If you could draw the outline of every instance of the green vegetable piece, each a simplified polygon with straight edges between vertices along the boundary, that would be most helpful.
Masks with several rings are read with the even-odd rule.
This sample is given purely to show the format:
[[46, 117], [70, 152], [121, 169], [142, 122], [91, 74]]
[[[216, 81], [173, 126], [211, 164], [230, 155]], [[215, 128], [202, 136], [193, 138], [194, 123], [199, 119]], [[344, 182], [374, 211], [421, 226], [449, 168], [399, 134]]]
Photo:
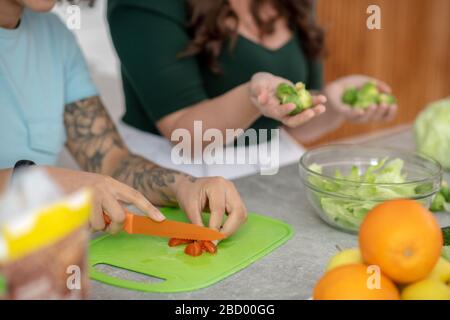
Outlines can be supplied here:
[[302, 110], [312, 107], [313, 103], [313, 99], [310, 93], [305, 89], [303, 90], [298, 92], [298, 94], [302, 108], [304, 109]]
[[442, 257], [443, 257], [450, 262], [450, 245], [446, 245], [448, 246], [443, 246], [442, 253], [441, 252]]
[[440, 190], [440, 192], [444, 197], [446, 202], [450, 202], [450, 187], [449, 189], [448, 185], [444, 184], [443, 185]]
[[292, 103], [296, 105], [296, 109], [293, 110], [297, 110], [297, 108], [301, 110], [301, 101], [300, 97], [296, 94], [293, 95], [289, 95], [285, 96], [283, 100], [280, 102], [283, 104]]
[[322, 174], [322, 167], [319, 165], [315, 163], [311, 164], [308, 168], [310, 170], [317, 173]]
[[375, 84], [371, 82], [367, 82], [369, 83], [364, 84], [362, 88], [357, 92], [356, 102], [354, 103], [354, 107], [357, 108], [365, 109], [374, 104], [377, 104], [378, 100], [379, 91]]
[[433, 184], [431, 183], [423, 183], [425, 184], [421, 184], [417, 186], [416, 186], [414, 190], [417, 195], [420, 195], [428, 193], [432, 191], [433, 189]]
[[396, 103], [396, 99], [392, 94], [380, 93], [378, 97], [378, 104], [386, 104], [391, 105]]
[[349, 174], [346, 178], [346, 179], [350, 181], [354, 181], [359, 182], [360, 180], [360, 176], [358, 167], [354, 166], [353, 166]]
[[443, 234], [444, 246], [450, 246], [450, 226], [446, 227], [445, 227], [441, 229]]
[[445, 198], [439, 191], [435, 196], [430, 207], [430, 210], [436, 212], [444, 211]]
[[282, 83], [277, 87], [276, 94], [277, 96], [280, 101], [280, 102], [284, 104], [286, 102], [282, 102], [288, 97], [296, 94], [295, 88], [286, 83]]
[[379, 93], [379, 92], [378, 88], [374, 82], [368, 82], [364, 84], [360, 90], [360, 93], [367, 97], [369, 97], [373, 98], [378, 97]]
[[345, 178], [341, 171], [338, 169], [336, 169], [335, 172], [334, 177], [338, 179], [343, 179]]
[[381, 93], [378, 88], [375, 82], [370, 81], [365, 83], [361, 88], [350, 87], [345, 90], [341, 98], [343, 102], [357, 109], [365, 109], [375, 104], [385, 103], [391, 105], [396, 103], [396, 99], [393, 95], [385, 93]]
[[357, 100], [355, 104], [352, 106], [356, 109], [366, 109], [370, 107], [370, 106], [374, 104], [371, 100], [363, 99], [361, 100]]
[[357, 99], [357, 95], [358, 91], [356, 88], [352, 87], [351, 88], [347, 88], [344, 92], [343, 96], [342, 97], [342, 102], [348, 104], [352, 106], [356, 103]]
[[450, 212], [450, 189], [445, 181], [443, 181], [441, 187], [439, 191], [435, 196], [430, 207], [431, 212], [432, 211], [445, 211]]
[[291, 115], [295, 115], [303, 111], [308, 108], [310, 108], [313, 104], [313, 100], [311, 94], [306, 89], [304, 83], [299, 82], [294, 86], [289, 85], [291, 84], [283, 83], [279, 84], [276, 90], [276, 95], [280, 101], [281, 104], [292, 103], [297, 107], [288, 114]]

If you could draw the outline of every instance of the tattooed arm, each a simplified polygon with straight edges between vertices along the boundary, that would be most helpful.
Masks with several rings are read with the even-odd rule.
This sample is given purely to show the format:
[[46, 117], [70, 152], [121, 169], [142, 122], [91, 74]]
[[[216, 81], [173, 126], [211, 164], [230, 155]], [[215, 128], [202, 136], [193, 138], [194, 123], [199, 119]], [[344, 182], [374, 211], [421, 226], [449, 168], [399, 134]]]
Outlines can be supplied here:
[[192, 182], [194, 178], [172, 170], [163, 168], [139, 156], [131, 154], [123, 142], [113, 122], [101, 102], [98, 96], [85, 99], [66, 105], [64, 119], [67, 135], [67, 147], [83, 170], [111, 176], [125, 183], [141, 192], [153, 203], [159, 205], [172, 205], [177, 204], [173, 187], [175, 181], [188, 177]]
[[[186, 213], [192, 222], [200, 225], [202, 224], [201, 211], [207, 209], [211, 211], [210, 228], [221, 229], [227, 234], [233, 234], [246, 219], [246, 209], [237, 191], [232, 183], [220, 177], [206, 178], [197, 178], [172, 170], [161, 167], [137, 155], [132, 154], [126, 147], [108, 114], [98, 97], [92, 97], [69, 104], [65, 107], [64, 120], [67, 133], [67, 146], [78, 163], [84, 170], [110, 176], [135, 189], [141, 193], [155, 205], [179, 205]], [[226, 212], [228, 217], [222, 229], [223, 218]]]

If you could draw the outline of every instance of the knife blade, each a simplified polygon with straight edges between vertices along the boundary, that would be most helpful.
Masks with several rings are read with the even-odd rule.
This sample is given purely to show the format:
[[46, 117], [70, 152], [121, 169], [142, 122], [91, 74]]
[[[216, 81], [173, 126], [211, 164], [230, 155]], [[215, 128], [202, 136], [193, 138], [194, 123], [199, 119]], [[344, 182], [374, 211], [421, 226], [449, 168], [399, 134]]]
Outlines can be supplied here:
[[[206, 240], [210, 241], [217, 240], [223, 240], [226, 236], [224, 234], [212, 229], [188, 223], [181, 222], [165, 219], [164, 221], [160, 222], [155, 221], [148, 217], [137, 215], [125, 210], [126, 214], [124, 225], [124, 231], [130, 234], [139, 234], [157, 236], [162, 237], [195, 240]], [[103, 214], [106, 225], [110, 225], [111, 221], [110, 219], [105, 213]]]

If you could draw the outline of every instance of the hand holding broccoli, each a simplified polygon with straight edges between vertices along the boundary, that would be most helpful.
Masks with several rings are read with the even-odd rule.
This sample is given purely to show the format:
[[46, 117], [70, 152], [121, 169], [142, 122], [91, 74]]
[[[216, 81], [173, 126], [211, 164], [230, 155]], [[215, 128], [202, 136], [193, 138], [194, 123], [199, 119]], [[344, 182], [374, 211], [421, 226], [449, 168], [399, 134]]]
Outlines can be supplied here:
[[337, 79], [326, 86], [324, 91], [329, 102], [330, 107], [348, 120], [355, 122], [384, 121], [390, 121], [395, 115], [397, 110], [396, 99], [391, 93], [390, 87], [386, 84], [378, 80], [362, 75], [352, 75]]
[[342, 96], [342, 102], [346, 103], [354, 108], [361, 109], [365, 109], [375, 104], [383, 104], [392, 105], [396, 103], [396, 98], [392, 94], [380, 92], [375, 82], [369, 81], [364, 84], [361, 88], [351, 87], [347, 88], [344, 92]]
[[325, 107], [326, 97], [321, 95], [311, 96], [304, 86], [299, 84], [295, 87], [287, 80], [283, 78], [275, 76], [269, 73], [261, 72], [254, 75], [251, 80], [249, 85], [250, 93], [250, 98], [253, 103], [264, 116], [277, 120], [289, 127], [294, 128], [310, 120], [325, 111]]

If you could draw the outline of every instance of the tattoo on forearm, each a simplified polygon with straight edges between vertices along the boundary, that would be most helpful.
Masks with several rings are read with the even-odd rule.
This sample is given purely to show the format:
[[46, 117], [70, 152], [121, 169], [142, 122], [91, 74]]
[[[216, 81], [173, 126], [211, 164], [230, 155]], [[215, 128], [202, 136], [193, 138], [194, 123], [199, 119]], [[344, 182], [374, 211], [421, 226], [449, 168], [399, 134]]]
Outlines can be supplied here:
[[125, 148], [124, 144], [121, 139], [112, 121], [98, 97], [91, 97], [66, 105], [64, 115], [64, 119], [67, 135], [67, 146], [82, 168], [88, 171], [95, 172], [102, 172], [103, 161], [107, 154], [114, 148]]
[[174, 194], [169, 191], [170, 184], [174, 184], [178, 176], [187, 176], [191, 182], [194, 182], [196, 178], [192, 177], [171, 169], [163, 168], [151, 163], [142, 157], [135, 155], [131, 155], [122, 160], [122, 161], [113, 174], [113, 177], [133, 187], [146, 195], [159, 195], [159, 199], [153, 199], [153, 201], [168, 205], [175, 205], [177, 202]]
[[117, 151], [122, 155], [117, 158], [113, 168], [107, 170], [114, 178], [138, 190], [154, 203], [162, 205], [176, 205], [177, 201], [169, 185], [175, 183], [178, 177], [186, 177], [193, 183], [196, 178], [170, 169], [162, 168], [151, 162], [139, 156], [130, 153], [120, 137], [112, 121], [98, 97], [92, 97], [66, 105], [64, 115], [64, 119], [67, 135], [67, 146], [72, 154], [83, 169], [91, 172], [104, 173], [108, 157], [113, 151]]

